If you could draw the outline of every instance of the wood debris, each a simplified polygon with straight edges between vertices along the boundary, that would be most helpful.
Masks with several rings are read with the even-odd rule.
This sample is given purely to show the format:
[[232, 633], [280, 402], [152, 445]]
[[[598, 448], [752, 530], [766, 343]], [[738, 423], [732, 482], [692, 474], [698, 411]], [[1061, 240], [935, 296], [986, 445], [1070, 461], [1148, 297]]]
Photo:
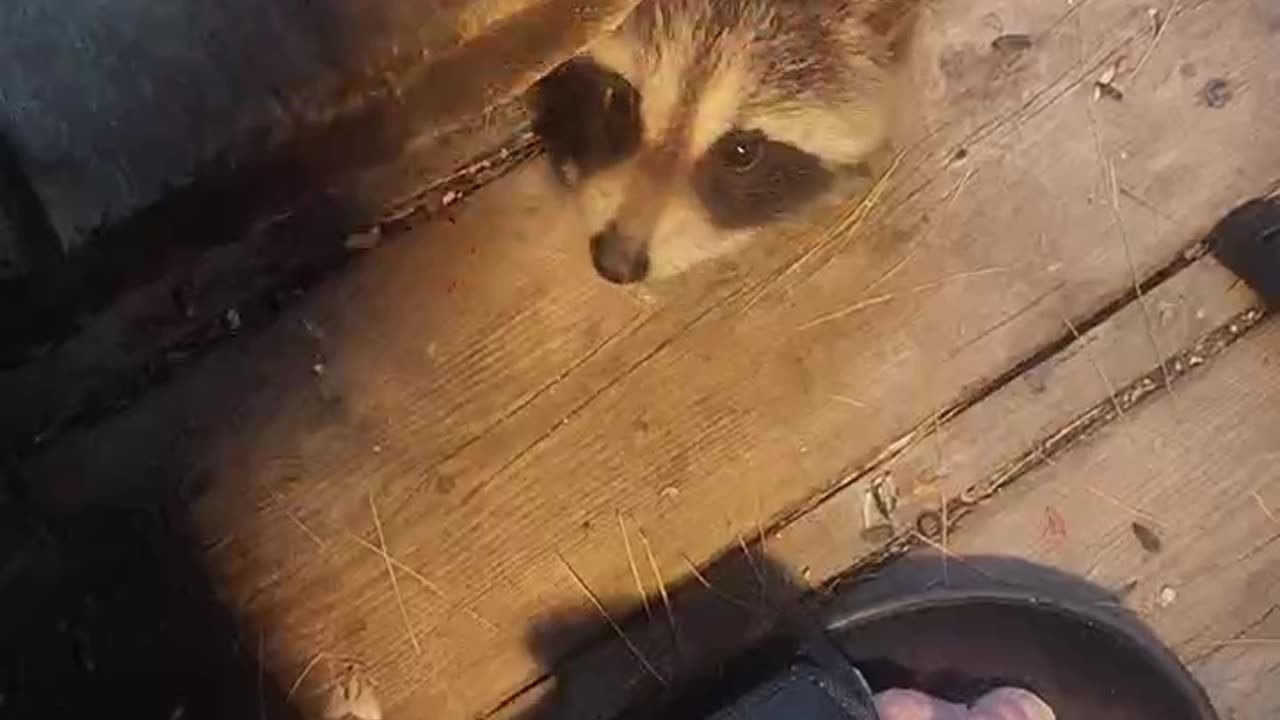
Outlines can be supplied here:
[[1163, 542], [1157, 532], [1142, 522], [1135, 521], [1131, 523], [1131, 531], [1139, 543], [1146, 552], [1154, 554], [1162, 551], [1163, 547]]
[[1116, 81], [1124, 56], [1120, 56], [1112, 63], [1108, 65], [1094, 82], [1094, 94], [1093, 98], [1095, 102], [1105, 98], [1110, 100], [1119, 101], [1123, 100], [1124, 94], [1122, 88], [1117, 85]]
[[382, 241], [382, 232], [380, 226], [376, 225], [366, 230], [349, 234], [346, 239], [344, 244], [347, 250], [356, 251], [365, 251], [370, 250], [378, 246]]
[[1225, 79], [1219, 78], [1213, 78], [1207, 82], [1202, 91], [1202, 96], [1207, 106], [1214, 109], [1219, 109], [1226, 106], [1233, 96], [1233, 93], [1230, 85]]
[[323, 714], [325, 720], [344, 720], [350, 718], [357, 720], [382, 720], [383, 715], [381, 705], [372, 683], [362, 677], [356, 669], [352, 668], [348, 673], [347, 677], [333, 688]]
[[993, 49], [1000, 52], [1006, 52], [1010, 53], [1027, 51], [1034, 45], [1030, 35], [1019, 33], [1012, 33], [1010, 34], [1003, 34], [995, 38], [991, 44]]

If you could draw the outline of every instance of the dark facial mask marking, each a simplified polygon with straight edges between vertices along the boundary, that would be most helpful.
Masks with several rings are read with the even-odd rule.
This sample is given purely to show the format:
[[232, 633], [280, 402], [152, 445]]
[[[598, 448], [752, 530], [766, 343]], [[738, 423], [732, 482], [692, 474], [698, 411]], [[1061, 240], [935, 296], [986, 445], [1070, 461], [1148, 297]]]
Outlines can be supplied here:
[[788, 144], [770, 140], [760, 131], [735, 131], [724, 134], [695, 164], [693, 176], [694, 188], [714, 224], [725, 229], [738, 229], [765, 224], [788, 212], [797, 209], [820, 195], [831, 186], [832, 176], [818, 158]]
[[535, 85], [532, 97], [535, 130], [541, 138], [557, 169], [572, 161], [582, 178], [622, 161], [637, 149], [641, 141], [640, 97], [636, 90], [621, 76], [604, 68], [589, 58], [577, 58], [563, 64]]

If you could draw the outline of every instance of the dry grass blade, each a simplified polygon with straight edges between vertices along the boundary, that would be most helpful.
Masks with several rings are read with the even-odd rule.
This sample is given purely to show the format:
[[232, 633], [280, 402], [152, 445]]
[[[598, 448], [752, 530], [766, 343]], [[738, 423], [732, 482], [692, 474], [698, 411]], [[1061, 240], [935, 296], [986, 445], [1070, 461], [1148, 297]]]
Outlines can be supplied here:
[[408, 635], [416, 654], [422, 654], [422, 648], [413, 630], [412, 626], [395, 571], [387, 546], [384, 533], [375, 501], [372, 493], [370, 490], [368, 498], [379, 543], [381, 554], [388, 572], [398, 607]]
[[813, 320], [798, 326], [797, 330], [803, 331], [841, 319], [866, 309], [886, 303], [895, 299], [894, 295], [888, 294], [860, 301], [850, 306], [826, 315], [821, 316]]
[[1158, 24], [1151, 42], [1130, 75], [1130, 81], [1137, 75], [1145, 65], [1168, 28], [1178, 10], [1180, 0], [1172, 0], [1168, 11], [1162, 22], [1157, 19]]
[[753, 486], [754, 501], [755, 507], [755, 527], [762, 557], [768, 559], [768, 552], [767, 535], [764, 527], [763, 518], [763, 504], [758, 488]]
[[325, 657], [325, 653], [321, 652], [314, 655], [295, 680], [291, 685], [285, 697], [285, 702], [288, 703], [296, 694], [305, 680], [318, 664]]
[[674, 640], [678, 642], [679, 632], [673, 607], [662, 575], [659, 568], [649, 540], [642, 529], [637, 530], [651, 570], [655, 578]]
[[1008, 273], [1010, 269], [1006, 267], [989, 267], [955, 274], [936, 281], [915, 286], [908, 291], [913, 294], [917, 294], [940, 289], [948, 285], [959, 281], [992, 275]]
[[557, 553], [556, 557], [575, 582], [578, 587], [624, 644], [629, 651], [650, 675], [664, 687], [668, 686], [666, 679], [662, 677], [634, 643], [607, 611], [603, 604], [578, 573], [563, 556]]
[[848, 406], [860, 409], [866, 409], [867, 405], [866, 404], [847, 396], [837, 394], [833, 394], [829, 397], [835, 401]]
[[873, 291], [893, 278], [909, 264], [932, 240], [935, 230], [944, 218], [949, 215], [952, 208], [971, 178], [976, 173], [976, 169], [971, 167], [967, 170], [954, 187], [936, 222], [912, 246], [905, 256], [898, 261], [862, 291], [863, 299], [847, 307], [801, 325], [798, 329], [802, 331], [843, 318], [870, 307], [888, 302], [896, 297], [892, 294], [884, 294], [868, 298]]
[[905, 256], [863, 291], [868, 293], [887, 282], [908, 265], [910, 261], [916, 257], [921, 249], [931, 242], [938, 226], [950, 215], [958, 199], [969, 182], [977, 171], [976, 167], [969, 167], [953, 188], [937, 217], [937, 221], [931, 225], [920, 239], [916, 241]]
[[[895, 300], [898, 296], [891, 294], [886, 294], [857, 302], [850, 306], [815, 319], [797, 327], [797, 330], [802, 331], [844, 318], [857, 312]], [[918, 285], [908, 290], [908, 294], [917, 294], [939, 289], [953, 282], [996, 274], [1006, 273], [1010, 269], [1001, 267], [993, 267], [956, 274], [934, 282]]]
[[1273, 524], [1280, 525], [1280, 518], [1277, 518], [1276, 514], [1268, 507], [1257, 491], [1252, 491], [1251, 496], [1261, 511]]
[[[405, 563], [388, 554], [384, 557], [399, 570], [412, 578], [433, 594], [450, 606], [454, 604], [447, 594], [436, 584]], [[498, 632], [499, 628], [493, 623], [466, 606], [460, 606], [461, 611], [481, 625], [492, 632]], [[384, 553], [375, 545], [353, 533], [348, 532], [349, 539], [381, 557]]]
[[767, 282], [744, 306], [742, 312], [746, 312], [753, 308], [768, 291], [805, 265], [814, 257], [830, 247], [832, 240], [837, 237], [843, 238], [843, 242], [833, 251], [838, 254], [859, 228], [864, 220], [877, 205], [891, 177], [895, 175], [906, 152], [900, 152], [895, 155], [890, 165], [867, 193], [837, 218], [833, 224], [825, 230], [821, 238], [808, 250], [789, 264], [775, 279]]
[[916, 530], [912, 530], [909, 535], [943, 555], [978, 574], [998, 583], [1018, 587], [1019, 583], [1013, 582], [997, 576], [967, 561], [944, 546]]
[[754, 611], [761, 608], [752, 605], [725, 592], [716, 587], [699, 570], [694, 562], [686, 555], [682, 553], [681, 557], [697, 581], [713, 594], [717, 597], [730, 603], [746, 609]]
[[617, 516], [618, 523], [630, 569], [647, 618], [652, 622], [652, 608], [639, 571], [622, 514], [618, 511]]
[[1158, 527], [1164, 527], [1162, 523], [1152, 516], [1112, 496], [1093, 486], [1087, 486], [1088, 491], [1100, 498], [1126, 511], [1132, 515], [1149, 523]]
[[843, 248], [882, 198], [889, 181], [896, 174], [906, 154], [905, 150], [896, 153], [889, 166], [863, 198], [838, 217], [835, 222], [824, 235], [824, 241], [819, 247], [838, 237], [842, 240], [836, 252]]
[[1127, 230], [1121, 210], [1119, 198], [1119, 187], [1114, 162], [1108, 161], [1107, 166], [1110, 186], [1111, 206], [1115, 221], [1119, 230], [1131, 276], [1132, 284], [1136, 298], [1143, 312], [1147, 333], [1160, 366], [1166, 390], [1176, 404], [1176, 397], [1166, 357], [1158, 338], [1155, 323], [1145, 294], [1142, 287]]
[[327, 543], [323, 540], [314, 532], [294, 513], [286, 507], [281, 507], [287, 518], [301, 531], [321, 549], [327, 549]]
[[1126, 414], [1119, 400], [1115, 386], [1106, 371], [1089, 350], [1079, 330], [1065, 314], [1060, 314], [1062, 321], [1074, 338], [1076, 342], [1080, 344], [1087, 354], [1087, 358], [1097, 374], [1108, 393], [1109, 399], [1118, 419], [1124, 419]]
[[1216, 640], [1208, 641], [1208, 644], [1218, 647], [1241, 646], [1276, 646], [1280, 647], [1280, 638], [1238, 638], [1227, 640]]
[[737, 533], [736, 538], [737, 542], [745, 558], [757, 581], [759, 587], [762, 603], [767, 594], [767, 584], [763, 572], [756, 560], [743, 536]]

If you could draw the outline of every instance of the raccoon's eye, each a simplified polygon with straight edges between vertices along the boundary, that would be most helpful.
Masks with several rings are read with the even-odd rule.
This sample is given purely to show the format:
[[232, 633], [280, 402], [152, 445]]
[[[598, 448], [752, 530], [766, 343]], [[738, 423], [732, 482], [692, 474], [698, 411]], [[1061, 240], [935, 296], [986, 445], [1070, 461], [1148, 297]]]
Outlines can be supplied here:
[[621, 78], [615, 78], [610, 84], [606, 85], [603, 91], [603, 103], [605, 112], [616, 113], [624, 117], [629, 117], [634, 109], [634, 94]]
[[761, 225], [801, 206], [820, 195], [831, 185], [831, 174], [818, 157], [787, 143], [772, 139], [761, 131], [735, 129], [722, 136], [694, 165], [692, 181], [695, 190], [713, 223], [719, 227], [733, 229]]
[[736, 172], [747, 172], [758, 164], [764, 151], [764, 136], [756, 131], [755, 133], [735, 133], [723, 139], [721, 143], [720, 153], [721, 161], [726, 167]]

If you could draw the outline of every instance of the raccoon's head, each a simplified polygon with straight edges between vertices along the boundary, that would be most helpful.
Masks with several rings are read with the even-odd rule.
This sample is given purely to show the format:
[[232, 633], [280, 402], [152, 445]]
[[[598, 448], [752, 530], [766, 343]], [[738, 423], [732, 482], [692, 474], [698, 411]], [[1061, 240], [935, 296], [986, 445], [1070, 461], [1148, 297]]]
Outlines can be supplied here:
[[918, 0], [646, 0], [619, 30], [540, 81], [530, 96], [536, 129], [583, 219], [594, 265], [601, 276], [617, 284], [672, 275], [743, 246], [755, 230], [801, 209], [828, 192], [843, 173], [865, 171], [864, 161], [886, 142], [895, 48]]

